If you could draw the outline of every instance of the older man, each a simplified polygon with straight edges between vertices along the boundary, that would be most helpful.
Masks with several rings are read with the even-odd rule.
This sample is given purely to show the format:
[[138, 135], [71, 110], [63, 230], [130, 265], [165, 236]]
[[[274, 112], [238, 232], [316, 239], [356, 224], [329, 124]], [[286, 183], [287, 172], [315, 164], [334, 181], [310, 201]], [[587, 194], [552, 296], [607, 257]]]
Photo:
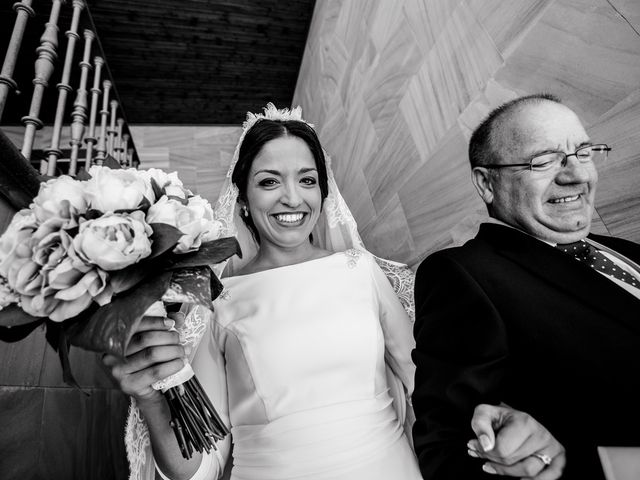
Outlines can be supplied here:
[[[414, 359], [417, 369], [413, 402], [417, 418], [414, 428], [414, 441], [424, 479], [482, 479], [504, 475], [545, 479], [604, 479], [596, 447], [640, 445], [640, 272], [640, 245], [625, 240], [589, 234], [600, 161], [606, 161], [609, 146], [590, 139], [576, 114], [551, 95], [534, 95], [514, 100], [494, 110], [472, 135], [469, 150], [474, 185], [487, 206], [491, 221], [482, 225], [476, 237], [461, 247], [443, 250], [428, 257], [418, 269], [415, 288], [416, 314]], [[502, 403], [527, 414], [505, 408], [484, 406], [474, 410], [475, 405]]]

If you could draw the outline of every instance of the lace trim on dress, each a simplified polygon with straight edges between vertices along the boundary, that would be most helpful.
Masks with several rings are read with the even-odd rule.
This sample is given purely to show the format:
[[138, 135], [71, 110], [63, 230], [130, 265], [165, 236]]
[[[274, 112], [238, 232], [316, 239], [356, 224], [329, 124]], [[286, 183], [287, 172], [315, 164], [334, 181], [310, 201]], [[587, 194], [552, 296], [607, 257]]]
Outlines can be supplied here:
[[129, 480], [136, 480], [141, 478], [141, 468], [145, 465], [147, 456], [147, 450], [150, 449], [150, 439], [147, 426], [137, 406], [135, 399], [131, 398], [125, 430], [125, 444], [127, 457], [130, 471]]
[[373, 256], [383, 273], [384, 272], [412, 322], [415, 322], [415, 314], [414, 291], [415, 275], [413, 271], [406, 265]]

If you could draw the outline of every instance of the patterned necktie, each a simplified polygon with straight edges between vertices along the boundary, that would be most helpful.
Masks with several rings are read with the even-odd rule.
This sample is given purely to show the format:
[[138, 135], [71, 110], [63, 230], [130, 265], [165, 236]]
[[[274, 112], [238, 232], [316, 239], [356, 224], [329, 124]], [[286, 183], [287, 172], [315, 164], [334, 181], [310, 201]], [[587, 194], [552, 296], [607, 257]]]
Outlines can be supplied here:
[[558, 244], [557, 248], [566, 253], [571, 255], [579, 261], [588, 265], [593, 269], [622, 281], [637, 288], [640, 288], [640, 284], [635, 277], [623, 270], [609, 259], [593, 246], [584, 241], [580, 241], [568, 244]]

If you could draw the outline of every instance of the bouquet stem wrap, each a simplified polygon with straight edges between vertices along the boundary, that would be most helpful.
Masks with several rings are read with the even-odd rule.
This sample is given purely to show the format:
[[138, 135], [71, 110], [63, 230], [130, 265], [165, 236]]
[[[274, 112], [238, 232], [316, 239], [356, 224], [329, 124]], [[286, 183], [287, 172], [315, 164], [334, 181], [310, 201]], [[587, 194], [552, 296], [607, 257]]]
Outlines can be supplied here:
[[[187, 362], [179, 372], [153, 384], [153, 388], [162, 392], [168, 403], [171, 414], [171, 425], [174, 432], [184, 458], [191, 458], [194, 451], [201, 452], [205, 451], [209, 453], [212, 448], [216, 449], [215, 442], [224, 438], [229, 431], [211, 403], [190, 366]], [[163, 301], [156, 301], [145, 311], [145, 316], [157, 316], [166, 317], [167, 313]]]

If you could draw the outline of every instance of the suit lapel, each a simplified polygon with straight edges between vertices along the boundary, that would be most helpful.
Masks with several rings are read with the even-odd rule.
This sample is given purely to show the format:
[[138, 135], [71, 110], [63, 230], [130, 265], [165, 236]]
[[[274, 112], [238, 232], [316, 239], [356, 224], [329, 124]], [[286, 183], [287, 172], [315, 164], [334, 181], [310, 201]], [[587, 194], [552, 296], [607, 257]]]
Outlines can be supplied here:
[[574, 296], [582, 303], [590, 306], [604, 315], [621, 321], [634, 330], [640, 332], [640, 300], [600, 274], [566, 254], [549, 245], [513, 228], [495, 224], [482, 224], [477, 238], [491, 244], [498, 253], [538, 276], [546, 282], [555, 286], [558, 290], [567, 292]]

